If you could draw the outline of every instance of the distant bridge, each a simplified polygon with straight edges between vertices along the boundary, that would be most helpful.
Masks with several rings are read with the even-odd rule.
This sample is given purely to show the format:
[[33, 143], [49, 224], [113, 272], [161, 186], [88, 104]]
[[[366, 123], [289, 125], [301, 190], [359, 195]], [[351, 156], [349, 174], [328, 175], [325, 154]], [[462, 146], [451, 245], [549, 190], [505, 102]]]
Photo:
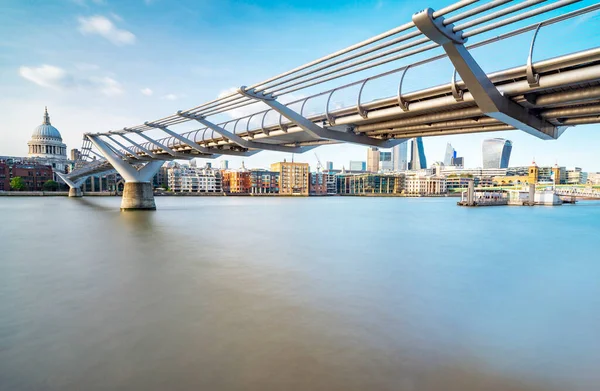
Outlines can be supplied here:
[[[164, 161], [177, 159], [214, 158], [222, 155], [249, 156], [263, 150], [301, 153], [320, 145], [343, 142], [383, 148], [389, 148], [414, 137], [448, 135], [519, 129], [544, 140], [557, 139], [567, 127], [600, 122], [600, 47], [536, 62], [532, 60], [536, 38], [541, 28], [599, 10], [600, 4], [591, 5], [478, 42], [466, 44], [467, 39], [571, 5], [580, 0], [558, 0], [542, 6], [543, 0], [516, 2], [505, 0], [487, 1], [463, 0], [437, 11], [428, 8], [413, 15], [412, 21], [369, 39], [248, 87], [242, 86], [236, 92], [162, 118], [118, 130], [84, 135], [81, 157], [72, 172], [61, 177], [71, 188], [71, 196], [81, 196], [80, 186], [87, 177], [117, 170], [126, 181], [121, 209], [155, 209], [150, 181]], [[468, 50], [529, 32], [534, 33], [525, 65], [485, 75]], [[447, 57], [455, 68], [449, 83], [406, 93], [403, 83], [406, 73], [414, 68]], [[278, 101], [281, 96], [316, 86], [370, 69], [380, 71], [371, 76], [285, 104]], [[364, 103], [361, 99], [365, 85], [376, 79], [397, 73], [397, 95]], [[261, 102], [269, 109], [224, 122], [214, 123], [211, 117]], [[381, 66], [440, 47], [445, 53], [382, 72]], [[358, 88], [355, 105], [335, 109], [330, 106], [333, 94], [352, 87]], [[306, 103], [317, 98], [327, 99], [322, 114], [305, 116]], [[200, 129], [179, 133], [172, 128], [187, 121], [201, 124]], [[166, 136], [153, 139], [144, 132], [158, 128]], [[266, 120], [267, 116], [274, 113], [279, 117], [274, 123]]]

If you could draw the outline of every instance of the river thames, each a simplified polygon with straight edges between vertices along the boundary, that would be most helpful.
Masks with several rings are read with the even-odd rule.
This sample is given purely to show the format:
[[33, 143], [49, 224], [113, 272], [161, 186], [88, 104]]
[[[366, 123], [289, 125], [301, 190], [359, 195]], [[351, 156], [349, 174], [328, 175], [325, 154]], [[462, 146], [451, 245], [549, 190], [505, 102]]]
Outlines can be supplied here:
[[503, 390], [520, 391], [597, 390], [600, 380], [600, 202], [582, 202], [574, 206], [458, 208], [453, 199], [351, 198], [157, 197], [157, 212], [119, 212], [119, 197], [89, 197], [77, 200], [60, 197], [0, 198], [0, 390], [428, 390]]

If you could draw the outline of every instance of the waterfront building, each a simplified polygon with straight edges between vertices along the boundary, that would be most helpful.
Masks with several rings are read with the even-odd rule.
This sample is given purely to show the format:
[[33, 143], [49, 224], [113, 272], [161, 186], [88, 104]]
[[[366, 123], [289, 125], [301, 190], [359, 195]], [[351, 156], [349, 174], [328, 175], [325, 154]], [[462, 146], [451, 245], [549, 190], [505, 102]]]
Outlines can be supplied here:
[[372, 172], [378, 172], [379, 170], [380, 153], [378, 148], [374, 147], [369, 147], [367, 150], [367, 171]]
[[441, 195], [447, 193], [447, 185], [446, 178], [441, 176], [427, 176], [411, 174], [406, 176], [405, 181], [405, 191], [407, 195], [418, 195], [422, 196], [429, 195]]
[[309, 176], [310, 180], [309, 181], [309, 195], [324, 195], [328, 194], [328, 188], [327, 186], [328, 182], [329, 174], [321, 172], [312, 172]]
[[500, 138], [493, 138], [491, 139], [487, 139], [482, 142], [482, 150], [483, 168], [508, 168], [512, 146], [512, 141]]
[[332, 173], [333, 172], [329, 172], [327, 173], [326, 182], [326, 193], [329, 195], [334, 195], [338, 193], [337, 184], [336, 174]]
[[165, 188], [169, 187], [169, 181], [168, 176], [169, 164], [165, 163], [159, 169], [156, 175], [154, 176], [153, 181], [153, 186], [156, 188]]
[[[535, 178], [536, 178], [534, 183], [544, 183], [565, 184], [567, 181], [567, 171], [565, 167], [560, 167], [556, 164], [553, 166], [536, 166], [534, 170], [536, 173]], [[522, 182], [525, 183], [529, 183], [530, 171], [533, 168], [530, 166], [519, 166], [515, 167], [509, 167], [506, 171], [505, 176], [510, 177], [515, 177], [524, 176], [528, 178]], [[533, 175], [530, 177], [533, 179]]]
[[251, 190], [251, 175], [250, 171], [241, 169], [243, 170], [227, 170], [221, 172], [222, 182], [222, 188], [223, 192], [227, 193], [238, 194], [249, 194]]
[[279, 173], [262, 169], [254, 169], [250, 171], [250, 194], [275, 194], [279, 193]]
[[209, 167], [201, 168], [178, 164], [171, 167], [167, 168], [168, 184], [169, 188], [174, 192], [188, 192], [211, 193], [218, 193], [222, 192], [222, 184], [220, 172]]
[[228, 160], [221, 160], [220, 163], [220, 169], [223, 170], [228, 170], [229, 168], [229, 164]]
[[331, 161], [326, 161], [325, 166], [325, 170], [333, 170], [333, 162]]
[[279, 175], [279, 193], [286, 195], [309, 195], [309, 167], [308, 163], [303, 163], [287, 162], [285, 161], [271, 164], [271, 171], [277, 172]]
[[392, 152], [385, 152], [381, 151], [380, 153], [379, 170], [380, 172], [391, 171], [393, 170]]
[[408, 158], [407, 154], [408, 148], [408, 143], [409, 142], [405, 141], [393, 147], [392, 151], [393, 171], [399, 172], [400, 171], [406, 171], [408, 168]]
[[382, 173], [376, 174], [372, 173], [348, 174], [336, 174], [337, 189], [339, 194], [344, 195], [358, 195], [381, 194], [401, 194], [404, 188], [404, 175], [396, 173]]
[[566, 179], [566, 184], [573, 185], [577, 185], [586, 184], [588, 180], [588, 175], [585, 171], [584, 173], [581, 168], [577, 167], [573, 169], [567, 170], [566, 173], [567, 178]]
[[19, 162], [11, 163], [1, 160], [0, 161], [0, 191], [7, 191], [11, 190], [10, 185], [11, 178], [18, 177], [22, 178], [26, 191], [39, 191], [43, 190], [43, 184], [53, 179], [53, 172], [52, 167], [35, 163], [36, 162]]
[[[463, 189], [467, 188], [469, 182], [474, 180], [473, 176], [469, 174], [453, 174], [446, 176], [446, 187], [448, 191]], [[473, 185], [477, 186], [479, 184], [478, 181]]]
[[367, 163], [364, 161], [350, 161], [349, 164], [349, 169], [352, 171], [366, 171], [367, 167]]
[[464, 188], [465, 181], [457, 178], [472, 178], [475, 186], [493, 186], [495, 182], [495, 178], [501, 178], [506, 177], [507, 169], [494, 169], [472, 168], [464, 168], [461, 166], [443, 166], [440, 172], [435, 173], [435, 175], [440, 175], [446, 177], [448, 180], [448, 189]]
[[587, 178], [587, 184], [597, 186], [595, 185], [600, 185], [600, 172], [596, 172], [592, 173], [588, 173]]
[[418, 137], [411, 140], [411, 159], [409, 165], [409, 170], [418, 170], [427, 168], [427, 164], [424, 149], [423, 141], [422, 137]]

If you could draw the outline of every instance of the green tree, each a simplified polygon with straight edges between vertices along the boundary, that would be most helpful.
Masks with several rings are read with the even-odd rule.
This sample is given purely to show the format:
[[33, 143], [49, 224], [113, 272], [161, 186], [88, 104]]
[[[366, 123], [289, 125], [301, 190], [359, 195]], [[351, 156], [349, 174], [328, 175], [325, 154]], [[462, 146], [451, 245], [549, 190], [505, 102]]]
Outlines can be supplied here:
[[19, 177], [13, 177], [10, 181], [10, 187], [12, 190], [21, 191], [25, 190], [26, 187], [23, 178]]
[[52, 180], [49, 180], [45, 182], [42, 187], [43, 191], [57, 191], [59, 186], [59, 185], [56, 181]]

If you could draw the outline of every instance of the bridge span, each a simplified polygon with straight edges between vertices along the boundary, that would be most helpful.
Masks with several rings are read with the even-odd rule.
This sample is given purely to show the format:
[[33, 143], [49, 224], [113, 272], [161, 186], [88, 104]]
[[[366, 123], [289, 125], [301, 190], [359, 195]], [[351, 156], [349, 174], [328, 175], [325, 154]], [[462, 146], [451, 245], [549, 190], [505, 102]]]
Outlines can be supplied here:
[[[536, 38], [548, 26], [600, 10], [600, 4], [577, 8], [548, 19], [547, 14], [579, 2], [579, 0], [561, 0], [547, 3], [543, 0], [516, 2], [505, 0], [487, 1], [463, 0], [436, 11], [428, 8], [414, 14], [411, 21], [374, 37], [248, 87], [242, 86], [234, 92], [186, 110], [138, 125], [97, 133], [84, 133], [81, 155], [73, 171], [60, 177], [70, 186], [72, 196], [81, 196], [80, 186], [88, 177], [116, 170], [126, 181], [121, 209], [155, 209], [151, 180], [164, 161], [179, 159], [214, 158], [222, 155], [249, 156], [264, 150], [295, 153], [302, 153], [323, 144], [350, 143], [383, 148], [390, 148], [411, 138], [497, 131], [520, 130], [545, 140], [557, 139], [567, 127], [600, 122], [600, 47], [534, 62], [533, 57]], [[486, 74], [472, 56], [469, 50], [531, 32], [532, 38], [525, 65]], [[454, 68], [449, 83], [408, 92], [403, 85], [405, 75], [413, 68], [448, 57]], [[397, 94], [366, 102], [362, 101], [364, 88], [370, 81], [396, 74]], [[282, 103], [280, 98], [298, 91], [321, 86], [364, 71], [372, 72], [371, 76], [331, 88], [295, 101]], [[358, 89], [354, 105], [340, 108], [331, 108], [332, 95], [351, 88]], [[212, 119], [232, 110], [253, 105], [258, 108], [253, 114], [222, 122]], [[532, 21], [529, 25], [472, 43], [477, 36], [523, 21]], [[320, 114], [306, 115], [306, 106], [319, 98], [326, 102]], [[441, 53], [408, 64], [399, 62], [412, 56], [441, 49]], [[198, 129], [178, 133], [173, 127], [190, 122], [200, 124]], [[155, 138], [146, 133], [158, 129], [165, 137]], [[381, 71], [385, 64], [399, 64], [395, 69]]]

